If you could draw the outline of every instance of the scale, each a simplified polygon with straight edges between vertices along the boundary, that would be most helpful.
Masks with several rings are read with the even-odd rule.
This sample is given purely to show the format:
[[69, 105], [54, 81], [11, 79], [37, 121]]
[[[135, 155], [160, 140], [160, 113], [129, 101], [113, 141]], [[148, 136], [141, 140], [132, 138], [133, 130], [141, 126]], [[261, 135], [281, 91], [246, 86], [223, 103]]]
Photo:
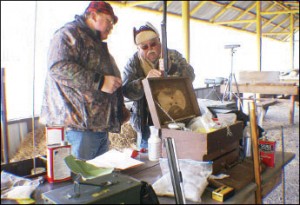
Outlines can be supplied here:
[[82, 182], [76, 183], [53, 190], [42, 194], [42, 198], [46, 204], [96, 204], [100, 203], [105, 204], [140, 204], [140, 198], [142, 183], [135, 179], [126, 175], [119, 173], [113, 172], [113, 173]]

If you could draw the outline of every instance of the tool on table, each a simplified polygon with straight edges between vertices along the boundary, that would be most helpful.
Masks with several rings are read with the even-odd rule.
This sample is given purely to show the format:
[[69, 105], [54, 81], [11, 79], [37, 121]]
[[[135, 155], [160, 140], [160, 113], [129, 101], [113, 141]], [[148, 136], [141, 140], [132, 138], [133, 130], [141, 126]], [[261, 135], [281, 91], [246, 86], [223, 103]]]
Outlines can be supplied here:
[[72, 198], [76, 198], [80, 197], [80, 189], [81, 185], [86, 185], [90, 186], [99, 187], [101, 189], [106, 188], [106, 187], [114, 185], [119, 183], [119, 181], [115, 181], [109, 180], [102, 182], [98, 184], [82, 182], [81, 183], [80, 178], [77, 177], [74, 182], [74, 194], [69, 193], [67, 196], [69, 199]]
[[176, 204], [184, 204], [186, 203], [185, 198], [183, 187], [183, 181], [181, 172], [179, 166], [176, 153], [174, 138], [166, 137], [168, 138], [164, 139], [164, 144], [166, 148], [167, 155], [170, 172], [171, 180], [174, 192], [174, 193]]

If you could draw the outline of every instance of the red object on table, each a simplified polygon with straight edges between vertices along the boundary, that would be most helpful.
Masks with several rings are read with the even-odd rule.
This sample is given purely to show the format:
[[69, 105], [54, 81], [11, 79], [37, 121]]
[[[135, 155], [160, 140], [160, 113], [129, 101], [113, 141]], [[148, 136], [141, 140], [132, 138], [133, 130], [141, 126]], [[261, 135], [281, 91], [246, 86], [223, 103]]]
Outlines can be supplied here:
[[262, 162], [269, 167], [274, 167], [275, 165], [275, 153], [276, 141], [271, 141], [267, 139], [260, 139], [259, 142], [259, 149], [260, 157]]

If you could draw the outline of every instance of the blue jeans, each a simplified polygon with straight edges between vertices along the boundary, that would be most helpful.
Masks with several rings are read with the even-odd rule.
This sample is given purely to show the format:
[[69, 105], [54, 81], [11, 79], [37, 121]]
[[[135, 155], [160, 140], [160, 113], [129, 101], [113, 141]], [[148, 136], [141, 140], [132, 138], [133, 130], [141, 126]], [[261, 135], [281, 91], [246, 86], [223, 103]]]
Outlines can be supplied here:
[[145, 128], [143, 132], [142, 133], [142, 138], [140, 143], [140, 147], [138, 148], [144, 148], [148, 149], [148, 140], [150, 136], [150, 130], [149, 126], [145, 126]]
[[79, 159], [86, 160], [92, 159], [108, 151], [109, 147], [109, 143], [108, 134], [107, 132], [98, 132], [82, 131], [78, 131], [72, 130], [66, 132], [66, 136], [67, 140], [71, 145], [71, 151], [73, 156]]

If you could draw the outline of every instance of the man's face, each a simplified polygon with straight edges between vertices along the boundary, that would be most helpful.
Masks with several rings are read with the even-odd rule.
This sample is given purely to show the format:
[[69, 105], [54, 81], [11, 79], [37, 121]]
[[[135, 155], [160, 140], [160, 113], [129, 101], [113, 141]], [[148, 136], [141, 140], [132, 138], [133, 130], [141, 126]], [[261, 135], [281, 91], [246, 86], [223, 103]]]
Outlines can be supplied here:
[[159, 38], [154, 38], [143, 42], [138, 45], [138, 51], [143, 58], [147, 59], [153, 63], [154, 63], [159, 59], [161, 52], [161, 44]]
[[101, 39], [104, 40], [108, 38], [108, 36], [113, 28], [114, 23], [113, 19], [110, 15], [102, 13], [97, 13], [95, 21], [94, 26], [96, 30], [100, 31], [101, 35]]

